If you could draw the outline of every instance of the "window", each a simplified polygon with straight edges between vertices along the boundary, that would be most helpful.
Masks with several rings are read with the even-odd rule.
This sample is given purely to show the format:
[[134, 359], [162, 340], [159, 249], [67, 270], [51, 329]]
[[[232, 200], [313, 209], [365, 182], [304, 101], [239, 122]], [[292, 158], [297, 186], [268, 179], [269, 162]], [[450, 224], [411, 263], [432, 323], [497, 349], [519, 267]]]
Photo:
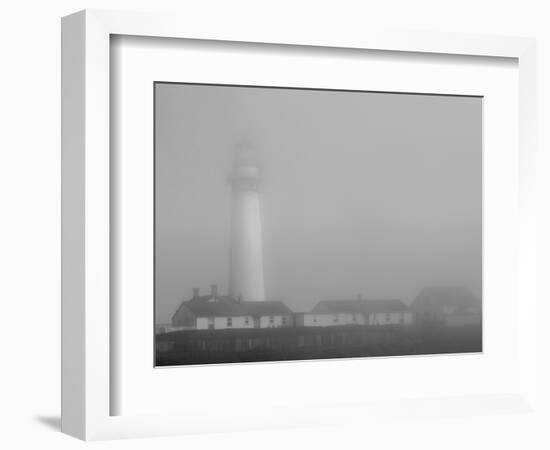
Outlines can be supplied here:
[[287, 324], [287, 318], [288, 317], [284, 316], [282, 318], [282, 324], [285, 325]]
[[271, 316], [269, 318], [269, 323], [272, 324], [274, 323], [274, 318], [275, 317]]
[[244, 320], [245, 325], [249, 325], [249, 317], [245, 317], [245, 322]]
[[227, 327], [232, 327], [232, 317], [227, 317]]

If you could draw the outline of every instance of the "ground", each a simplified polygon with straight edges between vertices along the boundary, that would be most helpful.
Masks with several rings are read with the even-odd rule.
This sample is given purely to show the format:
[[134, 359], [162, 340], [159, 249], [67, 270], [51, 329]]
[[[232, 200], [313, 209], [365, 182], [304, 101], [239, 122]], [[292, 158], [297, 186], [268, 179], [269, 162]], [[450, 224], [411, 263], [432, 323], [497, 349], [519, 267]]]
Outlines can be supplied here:
[[376, 327], [354, 326], [328, 327], [302, 327], [267, 329], [227, 330], [191, 330], [158, 335], [156, 343], [156, 365], [161, 366], [220, 363], [320, 359], [331, 358], [366, 357], [453, 353], [469, 353], [482, 351], [482, 331], [480, 326], [448, 327], [431, 325], [422, 327], [414, 326]]

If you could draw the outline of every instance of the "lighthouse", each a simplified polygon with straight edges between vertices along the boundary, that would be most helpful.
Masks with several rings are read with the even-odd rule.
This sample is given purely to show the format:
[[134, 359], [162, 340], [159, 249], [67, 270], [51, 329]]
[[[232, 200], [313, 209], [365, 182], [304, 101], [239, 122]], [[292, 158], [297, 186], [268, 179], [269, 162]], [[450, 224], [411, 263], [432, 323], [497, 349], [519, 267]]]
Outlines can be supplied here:
[[265, 294], [263, 264], [262, 236], [259, 187], [261, 182], [260, 169], [248, 150], [237, 157], [234, 163], [230, 179], [232, 191], [232, 211], [231, 234], [230, 263], [230, 295], [237, 300], [246, 301], [265, 301]]

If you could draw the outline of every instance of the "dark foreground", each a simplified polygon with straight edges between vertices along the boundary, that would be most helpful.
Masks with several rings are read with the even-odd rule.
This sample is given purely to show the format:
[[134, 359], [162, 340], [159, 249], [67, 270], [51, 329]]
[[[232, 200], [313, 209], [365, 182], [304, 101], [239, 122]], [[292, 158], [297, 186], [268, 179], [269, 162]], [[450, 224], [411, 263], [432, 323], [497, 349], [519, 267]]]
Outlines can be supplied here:
[[232, 330], [188, 330], [156, 335], [156, 366], [164, 366], [221, 363], [301, 360], [335, 358], [409, 355], [482, 352], [482, 333], [481, 326], [446, 327], [441, 325], [430, 325], [422, 327], [415, 326], [377, 327], [353, 326], [331, 327], [297, 327], [291, 328]]

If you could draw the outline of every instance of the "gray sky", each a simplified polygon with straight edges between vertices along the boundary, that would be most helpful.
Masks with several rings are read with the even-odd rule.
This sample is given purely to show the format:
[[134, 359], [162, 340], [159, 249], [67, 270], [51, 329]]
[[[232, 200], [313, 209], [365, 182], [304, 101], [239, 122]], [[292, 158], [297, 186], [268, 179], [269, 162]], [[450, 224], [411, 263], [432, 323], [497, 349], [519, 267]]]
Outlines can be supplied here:
[[482, 157], [482, 98], [212, 86], [174, 84], [156, 84], [156, 322], [167, 323], [181, 301], [190, 297], [193, 286], [207, 292], [211, 283], [217, 283], [222, 293], [227, 292], [228, 280], [231, 192], [227, 182], [236, 144], [244, 139], [254, 143], [264, 167], [261, 189], [266, 299], [283, 300], [294, 310], [308, 310], [320, 299], [354, 298], [360, 293], [365, 298], [399, 298], [409, 303], [423, 286], [435, 284], [463, 285], [481, 295]]

